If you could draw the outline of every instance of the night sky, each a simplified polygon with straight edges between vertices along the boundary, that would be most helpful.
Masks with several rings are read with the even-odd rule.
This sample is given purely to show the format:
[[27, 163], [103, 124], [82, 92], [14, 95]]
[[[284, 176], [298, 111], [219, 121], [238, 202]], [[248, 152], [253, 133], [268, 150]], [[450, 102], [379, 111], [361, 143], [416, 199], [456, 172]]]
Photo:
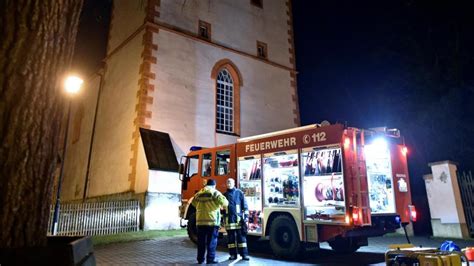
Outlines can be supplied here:
[[430, 233], [426, 194], [422, 175], [430, 173], [427, 163], [436, 161], [451, 160], [458, 162], [461, 171], [474, 169], [473, 154], [474, 120], [473, 82], [474, 58], [474, 18], [470, 13], [474, 6], [467, 2], [439, 1], [293, 1], [299, 100], [302, 125], [325, 121], [346, 123], [350, 126], [367, 128], [383, 126], [400, 129], [405, 138], [410, 152], [408, 157], [413, 199], [420, 212], [418, 225], [414, 227], [419, 234]]
[[[409, 152], [409, 163], [413, 200], [419, 211], [419, 221], [415, 227], [417, 234], [430, 233], [429, 215], [422, 175], [430, 173], [427, 163], [435, 161], [450, 160], [458, 162], [461, 171], [474, 169], [474, 100], [474, 17], [470, 13], [474, 5], [466, 1], [412, 1], [310, 1], [294, 0], [293, 5], [299, 101], [302, 126], [327, 120], [333, 123], [338, 122], [361, 128], [379, 127], [398, 128], [405, 137]], [[74, 67], [87, 77], [96, 70], [105, 54], [111, 2], [86, 0], [84, 6], [77, 42]]]

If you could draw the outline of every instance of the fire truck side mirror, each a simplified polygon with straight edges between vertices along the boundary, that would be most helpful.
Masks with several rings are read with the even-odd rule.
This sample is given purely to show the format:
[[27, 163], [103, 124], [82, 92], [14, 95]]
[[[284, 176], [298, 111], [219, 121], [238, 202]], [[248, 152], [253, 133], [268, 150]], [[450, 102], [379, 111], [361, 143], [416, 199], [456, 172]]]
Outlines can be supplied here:
[[182, 163], [179, 164], [178, 173], [181, 175], [185, 174], [184, 173], [184, 164]]

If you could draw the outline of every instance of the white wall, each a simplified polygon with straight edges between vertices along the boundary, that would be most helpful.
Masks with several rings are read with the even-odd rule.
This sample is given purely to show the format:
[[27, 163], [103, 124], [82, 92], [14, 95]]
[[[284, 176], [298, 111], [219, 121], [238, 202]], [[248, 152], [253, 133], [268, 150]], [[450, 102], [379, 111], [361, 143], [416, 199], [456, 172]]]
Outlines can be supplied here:
[[163, 22], [196, 34], [198, 30], [198, 23], [200, 19], [211, 24], [212, 41], [256, 56], [256, 41], [265, 42], [268, 46], [268, 55], [270, 60], [286, 66], [291, 67], [289, 60], [289, 54], [288, 31], [290, 28], [287, 23], [288, 18], [287, 11], [286, 0], [263, 0], [263, 8], [259, 8], [251, 4], [249, 0], [228, 0], [190, 1], [162, 0], [160, 10], [161, 15], [158, 21]]
[[[84, 85], [81, 89], [80, 93], [74, 97], [73, 101], [70, 124], [69, 125], [68, 144], [64, 169], [63, 183], [61, 191], [61, 200], [67, 200], [82, 199], [85, 185], [85, 179], [87, 168], [87, 162], [89, 154], [92, 129], [100, 81], [100, 76], [95, 75], [88, 80], [85, 80]], [[79, 139], [75, 143], [73, 138], [76, 124], [78, 118], [77, 114], [79, 105], [82, 105], [83, 111], [83, 115], [81, 120]]]
[[[143, 25], [147, 1], [119, 0], [114, 0], [111, 19], [107, 54], [111, 52], [121, 44], [125, 45], [107, 59], [104, 83], [97, 116], [94, 144], [92, 148], [89, 182], [88, 197], [99, 196], [129, 191], [130, 187], [129, 175], [131, 170], [129, 161], [132, 156], [130, 148], [132, 143], [133, 121], [135, 117], [136, 93], [138, 88], [139, 66], [141, 59], [143, 31], [128, 42], [124, 42], [127, 38]], [[67, 200], [82, 199], [83, 193], [92, 128], [99, 84], [99, 77], [85, 82], [84, 95], [83, 99], [76, 99], [84, 104], [85, 115], [82, 122], [80, 140], [76, 143], [69, 143], [62, 192], [62, 199]], [[147, 179], [142, 178], [144, 170], [148, 170], [142, 158], [144, 157], [143, 146], [140, 141], [135, 188], [135, 192], [145, 192], [147, 185]], [[69, 137], [73, 134], [73, 124], [72, 118]]]
[[[212, 67], [221, 59], [230, 59], [242, 74], [243, 84], [240, 89], [241, 107], [240, 121], [242, 137], [294, 127], [294, 114], [295, 104], [292, 99], [293, 90], [290, 85], [290, 72], [258, 60], [174, 33], [161, 28], [154, 36], [154, 43], [158, 45], [158, 50], [153, 52], [157, 59], [157, 63], [152, 70], [156, 75], [152, 109], [151, 129], [169, 133], [178, 158], [187, 153], [190, 146], [197, 145], [210, 147], [235, 142], [237, 137], [215, 133], [215, 81], [210, 78]], [[148, 177], [148, 169], [141, 140], [138, 149], [135, 187], [131, 188], [129, 179], [130, 167], [132, 136], [136, 116], [137, 92], [141, 59], [143, 30], [107, 59], [107, 65], [97, 118], [94, 145], [92, 151], [88, 197], [120, 193], [132, 190], [138, 193], [152, 189]], [[183, 8], [183, 1], [161, 0], [159, 21], [176, 26], [192, 33], [197, 33], [199, 18], [212, 24], [212, 41], [256, 56], [256, 40], [267, 42], [269, 51], [269, 59], [291, 68], [289, 50], [286, 0], [265, 0], [263, 9], [253, 6], [246, 0], [195, 1], [188, 0]], [[85, 105], [84, 127], [78, 145], [69, 147], [63, 191], [66, 199], [78, 199], [82, 196], [92, 122], [96, 99], [88, 96]], [[124, 41], [144, 23], [146, 1], [115, 0], [108, 49], [109, 53]]]
[[425, 178], [425, 182], [427, 193], [430, 210], [431, 219], [440, 219], [442, 223], [466, 223], [460, 193], [459, 187], [456, 174], [456, 165], [447, 162], [431, 163], [432, 178]]
[[154, 38], [159, 47], [156, 54], [158, 64], [153, 71], [156, 73], [153, 112], [151, 121], [152, 129], [169, 133], [179, 157], [183, 153], [187, 153], [190, 146], [195, 145], [210, 147], [236, 141], [234, 137], [230, 137], [225, 135], [215, 134], [215, 82], [211, 77], [211, 71], [216, 62], [225, 58], [230, 59], [237, 67], [242, 75], [243, 85], [240, 89], [241, 107], [241, 137], [294, 127], [294, 119], [293, 110], [296, 104], [292, 101], [289, 71], [269, 65], [263, 62], [231, 52], [161, 29], [158, 34], [154, 34]]
[[135, 107], [137, 103], [137, 96], [139, 73], [139, 66], [142, 60], [141, 57], [142, 45], [141, 43], [142, 35], [138, 35], [115, 55], [107, 61], [107, 68], [105, 76], [105, 81], [102, 93], [98, 114], [96, 132], [96, 137], [93, 150], [91, 167], [89, 193], [90, 197], [124, 192], [130, 190], [130, 186], [129, 175], [131, 171], [130, 162], [132, 155], [131, 147], [134, 128], [133, 122], [136, 116]]
[[172, 193], [181, 194], [181, 183], [179, 179], [178, 173], [174, 172], [161, 171], [153, 170], [149, 170], [149, 180], [147, 192], [168, 193]]
[[178, 210], [181, 203], [180, 196], [181, 188], [177, 173], [172, 172], [149, 170], [148, 177], [149, 175], [149, 183], [145, 205], [145, 222], [144, 226], [145, 230], [174, 229], [180, 228], [180, 219]]

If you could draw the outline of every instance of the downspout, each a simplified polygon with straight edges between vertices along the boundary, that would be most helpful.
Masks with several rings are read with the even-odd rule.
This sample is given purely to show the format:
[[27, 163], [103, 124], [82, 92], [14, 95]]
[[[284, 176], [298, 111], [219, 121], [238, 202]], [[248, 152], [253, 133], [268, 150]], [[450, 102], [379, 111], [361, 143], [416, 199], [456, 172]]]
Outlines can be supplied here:
[[98, 71], [97, 75], [101, 78], [100, 79], [96, 105], [94, 114], [94, 118], [92, 128], [91, 138], [90, 143], [88, 155], [86, 172], [83, 196], [83, 202], [86, 200], [88, 191], [89, 183], [90, 167], [92, 154], [92, 150], [93, 146], [95, 133], [97, 117], [99, 106], [101, 95], [102, 88], [104, 83], [104, 75], [105, 71], [103, 67]]

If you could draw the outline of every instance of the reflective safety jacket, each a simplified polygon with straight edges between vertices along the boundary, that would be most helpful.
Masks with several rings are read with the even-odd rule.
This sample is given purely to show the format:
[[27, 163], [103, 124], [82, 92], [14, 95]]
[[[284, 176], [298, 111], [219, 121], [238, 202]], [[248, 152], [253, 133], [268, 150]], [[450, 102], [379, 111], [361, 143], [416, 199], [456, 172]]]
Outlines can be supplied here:
[[223, 194], [227, 199], [229, 203], [226, 209], [225, 218], [225, 228], [228, 230], [235, 230], [241, 228], [240, 223], [243, 217], [244, 213], [248, 214], [248, 207], [243, 193], [240, 189], [235, 188], [229, 189]]
[[196, 209], [196, 226], [220, 226], [220, 222], [221, 218], [220, 213], [220, 208], [228, 205], [227, 199], [223, 196], [221, 192], [209, 186], [205, 186], [205, 187], [195, 194], [192, 204]]

